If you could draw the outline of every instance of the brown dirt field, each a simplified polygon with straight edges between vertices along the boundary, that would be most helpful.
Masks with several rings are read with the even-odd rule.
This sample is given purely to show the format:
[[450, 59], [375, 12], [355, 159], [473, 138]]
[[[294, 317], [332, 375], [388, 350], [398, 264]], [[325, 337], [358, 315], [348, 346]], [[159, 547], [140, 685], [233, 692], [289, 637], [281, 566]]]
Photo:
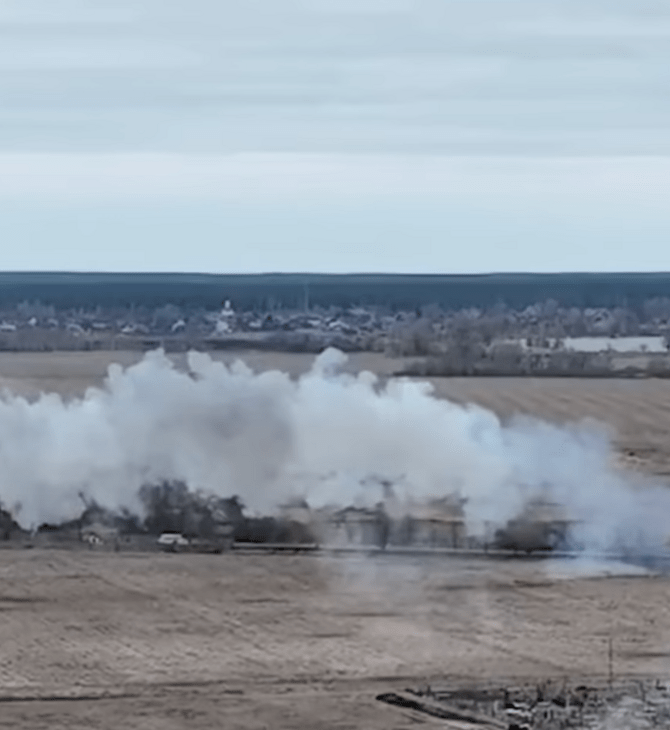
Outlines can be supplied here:
[[669, 662], [670, 581], [663, 577], [555, 579], [549, 572], [550, 561], [489, 561], [460, 558], [338, 557], [228, 554], [222, 556], [4, 550], [0, 552], [0, 728], [340, 728], [409, 728], [420, 722], [449, 728], [449, 724], [375, 702], [376, 693], [434, 682], [504, 682], [510, 678], [554, 678], [602, 675], [607, 671], [607, 641], [613, 636], [617, 674], [666, 674]]
[[[125, 367], [132, 365], [143, 357], [143, 353], [135, 351], [99, 351], [95, 352], [0, 352], [0, 390], [7, 389], [12, 392], [32, 399], [42, 392], [56, 392], [66, 397], [81, 396], [88, 387], [102, 385], [110, 364], [118, 363]], [[213, 359], [228, 363], [241, 359], [256, 372], [277, 369], [295, 376], [308, 371], [314, 360], [314, 356], [310, 354], [255, 351], [222, 351], [209, 353]], [[377, 353], [355, 353], [350, 355], [346, 370], [353, 372], [370, 370], [383, 376], [391, 374], [402, 367], [403, 360], [387, 358]], [[185, 355], [170, 355], [177, 365], [182, 367], [185, 362]]]
[[493, 411], [504, 420], [520, 413], [557, 423], [592, 421], [607, 428], [616, 447], [627, 456], [629, 465], [659, 475], [670, 476], [670, 381], [655, 379], [589, 379], [567, 378], [444, 378], [431, 380], [437, 395], [461, 403], [473, 403]]

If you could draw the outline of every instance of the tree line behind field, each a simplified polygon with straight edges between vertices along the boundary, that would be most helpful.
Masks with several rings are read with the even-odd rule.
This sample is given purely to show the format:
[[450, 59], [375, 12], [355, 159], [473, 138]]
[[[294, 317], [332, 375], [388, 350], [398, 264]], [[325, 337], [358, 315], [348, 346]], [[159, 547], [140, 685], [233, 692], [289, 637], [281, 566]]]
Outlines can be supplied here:
[[290, 274], [209, 275], [203, 274], [0, 272], [0, 307], [13, 306], [25, 301], [42, 303], [63, 310], [78, 308], [132, 306], [154, 308], [168, 304], [176, 305], [188, 311], [218, 307], [226, 299], [233, 301], [238, 310], [269, 311], [318, 307], [383, 306], [395, 311], [412, 310], [431, 304], [451, 311], [469, 307], [489, 308], [501, 304], [516, 310], [549, 299], [564, 307], [588, 308], [603, 307], [607, 308], [624, 307], [639, 313], [646, 300], [670, 295], [670, 273], [650, 273], [492, 274], [488, 275]]

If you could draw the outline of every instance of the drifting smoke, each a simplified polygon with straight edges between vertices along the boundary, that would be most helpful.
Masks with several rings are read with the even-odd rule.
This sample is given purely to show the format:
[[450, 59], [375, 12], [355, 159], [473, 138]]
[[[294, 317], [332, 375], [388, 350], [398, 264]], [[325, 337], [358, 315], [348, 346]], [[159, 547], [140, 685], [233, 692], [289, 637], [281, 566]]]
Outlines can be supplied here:
[[398, 503], [436, 498], [456, 491], [467, 500], [468, 529], [478, 531], [489, 521], [500, 525], [519, 512], [526, 500], [541, 492], [566, 505], [572, 518], [580, 521], [580, 539], [588, 548], [607, 548], [619, 542], [659, 545], [665, 540], [670, 510], [670, 494], [657, 487], [637, 485], [612, 466], [612, 453], [606, 433], [584, 428], [563, 428], [524, 418], [503, 426], [493, 413], [474, 406], [464, 407], [433, 397], [429, 384], [397, 380], [382, 386], [370, 372], [354, 376], [339, 373], [346, 356], [330, 349], [316, 359], [311, 371], [295, 381], [278, 371], [255, 374], [241, 363], [228, 367], [196, 352], [188, 356], [188, 372], [179, 372], [162, 352], [154, 352], [127, 370], [112, 365], [104, 388], [89, 390], [83, 398], [67, 402], [55, 395], [44, 395], [33, 403], [6, 393], [0, 401], [0, 499], [24, 527], [70, 519], [81, 512], [80, 491], [108, 510], [124, 507], [141, 513], [137, 490], [143, 485], [173, 479], [221, 496], [240, 495], [249, 508], [266, 512], [291, 497], [303, 496], [313, 508], [328, 504], [372, 504], [380, 500], [379, 479], [394, 481]]

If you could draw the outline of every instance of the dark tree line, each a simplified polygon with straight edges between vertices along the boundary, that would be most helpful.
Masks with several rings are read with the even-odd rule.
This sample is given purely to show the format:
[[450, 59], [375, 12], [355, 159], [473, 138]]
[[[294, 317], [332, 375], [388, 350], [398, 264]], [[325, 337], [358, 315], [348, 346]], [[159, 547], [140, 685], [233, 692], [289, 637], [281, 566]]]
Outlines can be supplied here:
[[499, 304], [518, 309], [546, 300], [554, 300], [562, 307], [591, 308], [598, 307], [630, 309], [640, 316], [645, 301], [670, 295], [670, 273], [644, 273], [502, 274], [480, 275], [396, 275], [374, 274], [336, 275], [308, 274], [212, 275], [202, 274], [113, 274], [81, 273], [0, 272], [0, 307], [15, 306], [24, 301], [37, 302], [62, 310], [86, 307], [146, 307], [151, 309], [170, 304], [189, 310], [201, 308], [211, 309], [219, 307], [224, 299], [233, 300], [238, 310], [272, 311], [278, 309], [361, 305], [389, 307], [392, 311], [411, 310], [433, 304], [452, 311], [473, 306], [489, 308]]

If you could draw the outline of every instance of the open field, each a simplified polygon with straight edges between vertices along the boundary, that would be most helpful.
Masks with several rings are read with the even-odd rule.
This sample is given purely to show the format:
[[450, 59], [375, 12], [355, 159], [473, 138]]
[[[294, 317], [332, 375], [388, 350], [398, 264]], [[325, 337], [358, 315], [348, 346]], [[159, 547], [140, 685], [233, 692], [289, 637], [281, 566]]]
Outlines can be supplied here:
[[375, 702], [376, 693], [433, 682], [458, 683], [589, 676], [606, 674], [609, 636], [613, 637], [616, 673], [666, 675], [670, 665], [667, 625], [670, 609], [670, 581], [662, 576], [564, 579], [553, 561], [487, 561], [470, 559], [356, 558], [231, 554], [220, 556], [5, 550], [0, 552], [0, 647], [0, 727], [15, 728], [264, 728], [410, 728], [418, 722], [445, 727], [445, 723]]
[[[142, 359], [144, 353], [137, 351], [97, 351], [93, 352], [0, 352], [0, 390], [7, 389], [14, 393], [34, 398], [41, 392], [55, 392], [67, 397], [83, 395], [87, 387], [102, 385], [110, 364], [119, 363], [126, 368]], [[241, 359], [256, 371], [277, 369], [295, 376], [308, 371], [314, 361], [314, 355], [298, 353], [255, 351], [231, 351], [208, 353], [215, 360], [230, 363]], [[351, 373], [366, 369], [383, 375], [389, 375], [402, 366], [404, 360], [388, 358], [376, 353], [355, 353], [350, 356], [347, 368]], [[185, 355], [178, 354], [169, 356], [179, 367], [185, 364]]]
[[[571, 572], [557, 561], [387, 556], [329, 558], [322, 555], [209, 555], [0, 549], [0, 728], [110, 728], [340, 728], [466, 727], [376, 702], [376, 694], [427, 684], [459, 684], [604, 676], [608, 670], [608, 645], [612, 639], [615, 675], [667, 677], [670, 670], [670, 577], [652, 575], [597, 577], [591, 566], [570, 562]], [[561, 422], [593, 418], [608, 424], [619, 448], [635, 452], [639, 469], [670, 474], [670, 382], [649, 380], [463, 379], [433, 380], [437, 395], [490, 408], [505, 419], [521, 412]], [[137, 353], [0, 353], [0, 386], [31, 398], [50, 390], [71, 398], [102, 382], [109, 362], [133, 363]], [[296, 375], [310, 367], [310, 355], [241, 353], [253, 369], [279, 368]], [[366, 353], [350, 358], [349, 370], [371, 369], [386, 378], [403, 363]], [[233, 360], [236, 353], [219, 353], [217, 359]]]
[[567, 423], [586, 420], [607, 429], [615, 445], [623, 453], [628, 466], [670, 478], [670, 381], [657, 379], [520, 378], [443, 378], [431, 380], [437, 395], [459, 403], [474, 403], [491, 410], [504, 419], [523, 414], [558, 423]]

